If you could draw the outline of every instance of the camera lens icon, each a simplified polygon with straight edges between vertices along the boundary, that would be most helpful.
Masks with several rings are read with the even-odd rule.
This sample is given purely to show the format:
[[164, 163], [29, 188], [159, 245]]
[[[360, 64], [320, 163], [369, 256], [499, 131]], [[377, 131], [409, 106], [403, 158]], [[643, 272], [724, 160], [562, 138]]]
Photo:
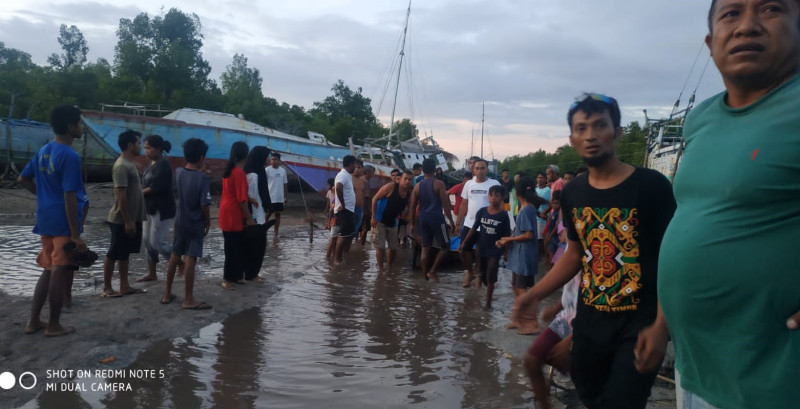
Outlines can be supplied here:
[[20, 387], [26, 390], [29, 390], [35, 387], [38, 381], [35, 375], [31, 372], [23, 372], [17, 379], [13, 373], [9, 372], [4, 372], [0, 374], [0, 389], [8, 390], [11, 389], [18, 383]]

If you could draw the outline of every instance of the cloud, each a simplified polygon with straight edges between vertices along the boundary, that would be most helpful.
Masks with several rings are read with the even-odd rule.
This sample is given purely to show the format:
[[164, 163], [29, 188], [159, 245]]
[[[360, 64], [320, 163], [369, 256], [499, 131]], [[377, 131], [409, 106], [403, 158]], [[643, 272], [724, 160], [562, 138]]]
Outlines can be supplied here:
[[[430, 0], [413, 4], [396, 118], [411, 117], [422, 131], [434, 134], [443, 147], [462, 158], [471, 150], [468, 140], [473, 128], [479, 129], [483, 102], [493, 151], [498, 158], [519, 153], [520, 145], [532, 151], [541, 148], [550, 151], [566, 142], [565, 112], [575, 96], [585, 91], [605, 92], [620, 100], [624, 121], [644, 121], [643, 108], [651, 117], [667, 115], [683, 87], [683, 104], [696, 86], [709, 54], [702, 46], [708, 4], [694, 0], [663, 1], [619, 0], [613, 2], [521, 0]], [[391, 113], [392, 90], [395, 79], [389, 69], [396, 64], [407, 2], [388, 3], [365, 0], [306, 0], [268, 3], [238, 0], [200, 0], [179, 6], [182, 11], [199, 15], [204, 30], [204, 56], [212, 65], [212, 75], [216, 80], [237, 53], [246, 55], [250, 66], [260, 69], [265, 96], [307, 108], [331, 94], [330, 87], [340, 78], [353, 89], [361, 87], [385, 123]], [[134, 18], [139, 12], [158, 14], [171, 6], [158, 1], [64, 2], [33, 0], [0, 5], [0, 38], [7, 46], [26, 50], [41, 64], [50, 53], [61, 51], [56, 41], [59, 23], [78, 25], [90, 44], [90, 61], [102, 56], [112, 62], [119, 18]], [[698, 102], [723, 89], [715, 67], [710, 63], [698, 90]], [[689, 71], [699, 54], [692, 76]]]

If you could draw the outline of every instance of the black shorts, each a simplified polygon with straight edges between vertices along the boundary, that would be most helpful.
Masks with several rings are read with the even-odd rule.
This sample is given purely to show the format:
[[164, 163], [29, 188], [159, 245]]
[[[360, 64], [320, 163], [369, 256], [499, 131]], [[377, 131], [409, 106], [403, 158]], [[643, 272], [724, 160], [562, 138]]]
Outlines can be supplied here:
[[449, 236], [447, 226], [444, 220], [429, 220], [421, 216], [418, 221], [418, 230], [420, 237], [422, 247], [434, 247], [440, 249], [449, 249], [450, 245]]
[[343, 208], [336, 215], [336, 224], [339, 228], [339, 237], [348, 237], [353, 235], [355, 227], [355, 217], [354, 212], [348, 210]]
[[516, 273], [512, 273], [512, 287], [519, 289], [528, 289], [534, 286], [535, 282], [535, 276], [532, 275], [530, 276], [521, 275]]
[[477, 257], [477, 265], [480, 276], [481, 283], [484, 285], [488, 285], [490, 283], [494, 284], [498, 281], [499, 257]]
[[464, 244], [464, 249], [469, 250], [474, 249], [479, 237], [479, 232], [477, 231], [474, 233], [468, 242], [464, 242], [465, 238], [470, 230], [471, 229], [465, 226], [461, 230], [460, 235], [461, 243], [464, 243]]
[[111, 239], [110, 246], [106, 254], [107, 258], [113, 261], [127, 261], [129, 258], [129, 254], [140, 252], [142, 240], [142, 223], [138, 221], [135, 225], [135, 233], [133, 237], [126, 234], [124, 224], [108, 223], [111, 231]]
[[269, 206], [268, 211], [269, 213], [273, 213], [280, 212], [284, 211], [284, 203], [271, 203]]
[[585, 335], [574, 334], [572, 348], [570, 355], [570, 374], [580, 398], [587, 407], [631, 409], [645, 409], [658, 370], [647, 374], [640, 374], [634, 366], [634, 349], [636, 338], [623, 339], [615, 342], [611, 345], [600, 344]]

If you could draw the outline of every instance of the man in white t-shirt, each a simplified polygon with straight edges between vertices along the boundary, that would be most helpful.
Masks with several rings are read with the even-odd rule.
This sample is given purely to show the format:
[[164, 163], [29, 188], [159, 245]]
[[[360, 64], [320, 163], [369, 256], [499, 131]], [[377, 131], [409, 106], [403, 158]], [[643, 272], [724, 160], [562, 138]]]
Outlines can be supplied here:
[[343, 249], [348, 248], [353, 236], [355, 225], [355, 214], [354, 216], [356, 198], [352, 179], [352, 175], [355, 169], [356, 158], [352, 155], [348, 155], [343, 158], [342, 169], [335, 177], [335, 200], [334, 211], [336, 215], [336, 224], [339, 228], [339, 236], [336, 242], [334, 261], [335, 264], [341, 264]]
[[[476, 159], [472, 166], [473, 179], [469, 181], [465, 184], [461, 194], [462, 200], [458, 215], [457, 226], [461, 226], [461, 240], [464, 241], [470, 229], [474, 224], [475, 220], [475, 216], [478, 210], [489, 205], [488, 192], [490, 187], [500, 184], [496, 179], [488, 179], [488, 165], [485, 159]], [[466, 270], [462, 282], [463, 287], [469, 287], [472, 280], [476, 277], [473, 273], [473, 248], [478, 235], [473, 234], [473, 241], [462, 244], [464, 250], [461, 254], [461, 260]]]
[[281, 217], [281, 213], [284, 209], [288, 198], [288, 185], [287, 172], [281, 165], [280, 154], [276, 152], [272, 152], [271, 165], [265, 169], [267, 177], [269, 194], [271, 203], [269, 207], [268, 213], [274, 214], [274, 242], [278, 241], [278, 236]]

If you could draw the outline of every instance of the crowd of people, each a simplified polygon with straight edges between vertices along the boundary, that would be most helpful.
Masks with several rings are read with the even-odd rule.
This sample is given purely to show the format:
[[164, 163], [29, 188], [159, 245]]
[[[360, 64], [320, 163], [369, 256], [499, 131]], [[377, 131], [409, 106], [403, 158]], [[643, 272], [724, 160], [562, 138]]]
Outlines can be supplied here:
[[[431, 160], [407, 170], [396, 170], [384, 185], [354, 156], [344, 157], [341, 172], [329, 182], [330, 241], [328, 254], [335, 264], [343, 263], [353, 239], [364, 243], [369, 231], [380, 270], [391, 270], [400, 241], [412, 235], [420, 245], [423, 277], [436, 281], [441, 256], [456, 236], [464, 270], [462, 286], [487, 286], [485, 308], [490, 308], [501, 259], [510, 272], [515, 301], [508, 326], [523, 334], [538, 334], [524, 358], [538, 408], [550, 408], [542, 367], [547, 363], [569, 374], [584, 405], [589, 408], [645, 408], [670, 337], [675, 346], [678, 402], [685, 409], [790, 408], [797, 404], [800, 354], [800, 296], [792, 244], [799, 233], [800, 121], [796, 108], [800, 89], [800, 4], [793, 0], [713, 0], [709, 11], [707, 43], [726, 90], [701, 104], [688, 116], [684, 129], [685, 151], [673, 184], [657, 172], [620, 161], [614, 148], [622, 133], [619, 102], [604, 94], [584, 93], [567, 109], [569, 140], [586, 167], [563, 175], [555, 164], [533, 178], [503, 170], [500, 180], [489, 179], [486, 160], [473, 157], [463, 182], [448, 190]], [[113, 171], [116, 202], [108, 217], [112, 240], [104, 262], [104, 297], [140, 293], [128, 283], [128, 254], [138, 251], [143, 235], [148, 256], [148, 279], [154, 279], [158, 257], [170, 257], [163, 303], [172, 301], [171, 286], [177, 269], [186, 276], [185, 309], [211, 308], [191, 297], [193, 268], [210, 225], [208, 179], [199, 171], [208, 146], [193, 138], [183, 145], [187, 165], [175, 171], [177, 199], [169, 196], [172, 170], [161, 155], [172, 147], [154, 135], [143, 140], [150, 163], [141, 181], [131, 160], [140, 154], [140, 135], [130, 130], [119, 137], [121, 153]], [[74, 330], [60, 325], [59, 316], [71, 283], [70, 247], [86, 249], [80, 237], [88, 206], [80, 175], [80, 158], [69, 145], [84, 133], [79, 109], [60, 106], [51, 115], [56, 139], [42, 148], [23, 172], [19, 182], [38, 196], [36, 233], [41, 235], [42, 249], [36, 261], [44, 270], [36, 286], [27, 334], [43, 329], [47, 336], [66, 335]], [[272, 213], [279, 213], [285, 200], [285, 173], [279, 173], [279, 156], [274, 156], [269, 170], [266, 149], [238, 142], [232, 147], [220, 204], [220, 226], [225, 239], [224, 289], [249, 280], [257, 281], [266, 239]], [[560, 289], [561, 300], [539, 312], [539, 302]], [[51, 306], [47, 325], [38, 318], [47, 299]], [[115, 263], [120, 277], [119, 292], [110, 285]], [[171, 247], [164, 239], [170, 223], [176, 235]], [[539, 282], [534, 282], [541, 262], [548, 270]], [[457, 196], [452, 210], [449, 195]], [[539, 321], [550, 323], [543, 331]]]

